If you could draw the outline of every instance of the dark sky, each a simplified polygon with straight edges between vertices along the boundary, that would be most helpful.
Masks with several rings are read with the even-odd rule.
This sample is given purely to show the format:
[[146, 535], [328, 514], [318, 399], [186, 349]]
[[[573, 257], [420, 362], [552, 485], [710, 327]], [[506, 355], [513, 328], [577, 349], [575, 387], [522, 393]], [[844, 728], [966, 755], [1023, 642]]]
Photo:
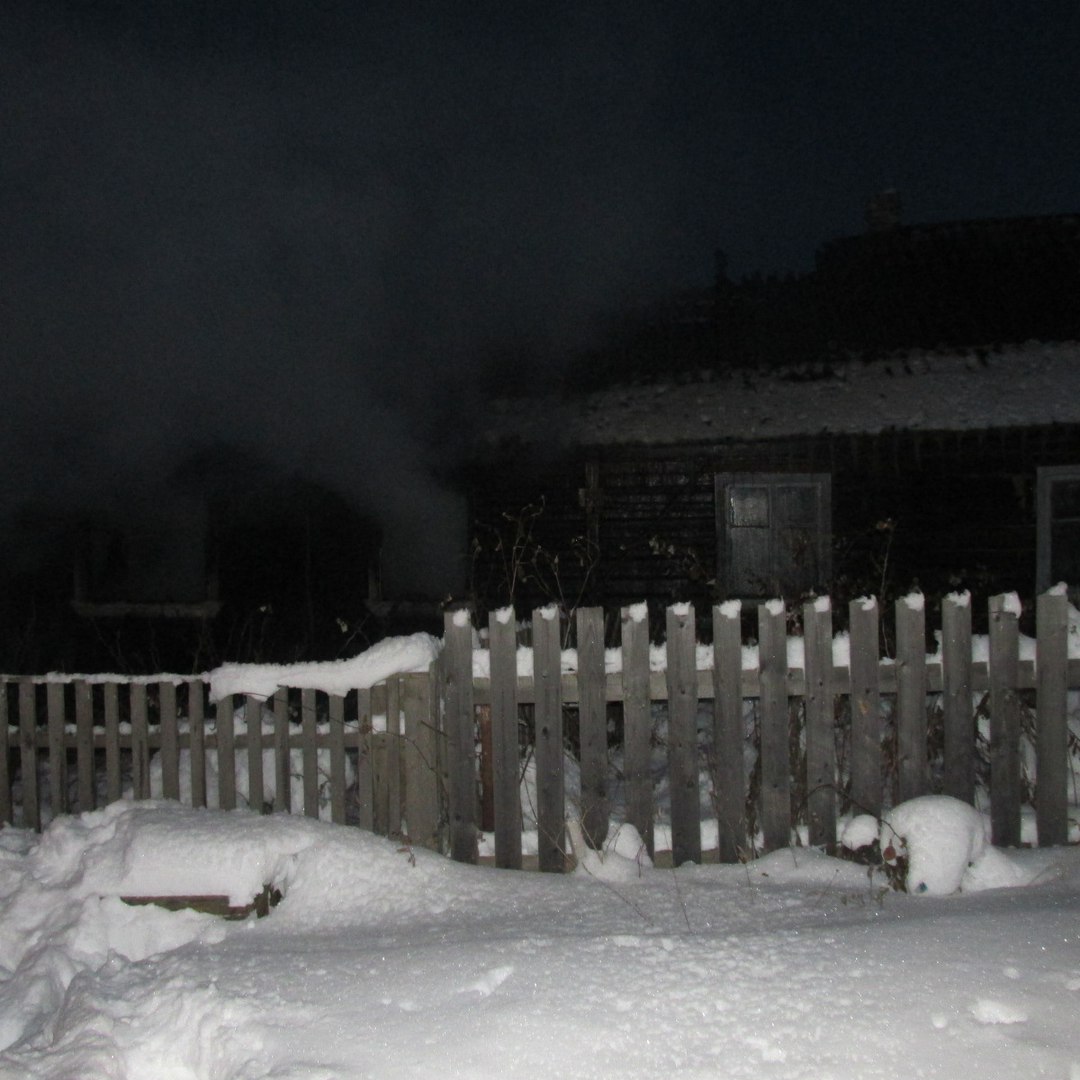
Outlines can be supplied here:
[[379, 510], [397, 538], [419, 537], [403, 577], [439, 589], [446, 573], [435, 543], [446, 498], [422, 479], [431, 460], [444, 460], [474, 419], [472, 386], [479, 359], [505, 349], [557, 359], [589, 336], [598, 311], [711, 280], [714, 248], [726, 250], [732, 274], [808, 268], [821, 241], [860, 231], [867, 197], [896, 186], [907, 222], [1080, 211], [1080, 10], [1074, 0], [865, 2], [733, 0], [597, 3], [364, 3], [348, 0], [6, 0], [0, 7], [0, 396], [3, 406], [0, 516], [26, 500], [105, 505], [154, 484], [192, 448], [216, 439], [258, 446], [281, 467], [298, 469]]

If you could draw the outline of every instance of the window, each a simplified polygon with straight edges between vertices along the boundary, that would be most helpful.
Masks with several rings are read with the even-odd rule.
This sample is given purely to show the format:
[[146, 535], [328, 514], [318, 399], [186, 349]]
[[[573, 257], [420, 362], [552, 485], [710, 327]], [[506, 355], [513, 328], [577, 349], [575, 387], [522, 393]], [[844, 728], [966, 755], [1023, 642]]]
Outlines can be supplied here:
[[1040, 593], [1060, 581], [1064, 581], [1073, 586], [1080, 585], [1080, 465], [1038, 468], [1037, 474], [1037, 588]]
[[716, 475], [716, 502], [718, 545], [718, 583], [724, 596], [743, 599], [766, 599], [776, 597], [796, 597], [828, 587], [831, 569], [831, 477], [827, 474], [767, 474], [742, 473]]

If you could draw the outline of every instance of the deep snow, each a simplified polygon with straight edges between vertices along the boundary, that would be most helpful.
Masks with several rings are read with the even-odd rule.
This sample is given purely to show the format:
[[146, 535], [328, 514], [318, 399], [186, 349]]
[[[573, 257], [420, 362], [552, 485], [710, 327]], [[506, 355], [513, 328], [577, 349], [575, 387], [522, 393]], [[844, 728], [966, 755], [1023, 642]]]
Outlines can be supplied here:
[[[750, 865], [662, 870], [614, 852], [564, 877], [462, 866], [353, 829], [303, 819], [123, 802], [79, 818], [60, 818], [40, 837], [14, 829], [0, 830], [0, 1077], [326, 1080], [351, 1077], [653, 1077], [667, 1073], [716, 1077], [1080, 1077], [1080, 848], [999, 852], [1025, 886], [936, 897], [891, 893], [863, 867], [800, 848], [774, 853]], [[249, 899], [266, 881], [280, 886], [286, 897], [268, 918], [229, 924], [210, 916], [125, 905], [119, 895], [206, 891]]]

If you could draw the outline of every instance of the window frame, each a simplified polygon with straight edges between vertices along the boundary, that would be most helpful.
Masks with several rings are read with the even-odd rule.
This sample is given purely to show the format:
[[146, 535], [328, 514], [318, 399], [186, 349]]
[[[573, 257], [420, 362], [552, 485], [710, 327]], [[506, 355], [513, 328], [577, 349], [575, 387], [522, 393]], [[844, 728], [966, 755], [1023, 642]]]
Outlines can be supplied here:
[[[1080, 464], [1045, 466], [1036, 467], [1036, 592], [1043, 593], [1057, 582], [1051, 580], [1053, 555], [1052, 535], [1053, 531], [1052, 502], [1054, 484], [1063, 481], [1080, 483]], [[1070, 588], [1080, 587], [1080, 582], [1069, 582]]]

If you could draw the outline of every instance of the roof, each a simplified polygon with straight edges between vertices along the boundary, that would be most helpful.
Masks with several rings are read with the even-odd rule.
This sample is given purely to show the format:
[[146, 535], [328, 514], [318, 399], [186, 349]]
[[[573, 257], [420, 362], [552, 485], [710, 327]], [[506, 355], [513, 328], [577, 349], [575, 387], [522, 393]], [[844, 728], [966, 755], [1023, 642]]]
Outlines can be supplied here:
[[484, 440], [490, 444], [513, 440], [536, 445], [595, 446], [630, 444], [671, 444], [786, 437], [827, 433], [871, 434], [890, 430], [957, 431], [1080, 423], [1080, 343], [1033, 343], [960, 353], [908, 352], [869, 362], [859, 359], [763, 372], [744, 370], [707, 374], [693, 381], [618, 387], [562, 400], [554, 395], [494, 402]]

